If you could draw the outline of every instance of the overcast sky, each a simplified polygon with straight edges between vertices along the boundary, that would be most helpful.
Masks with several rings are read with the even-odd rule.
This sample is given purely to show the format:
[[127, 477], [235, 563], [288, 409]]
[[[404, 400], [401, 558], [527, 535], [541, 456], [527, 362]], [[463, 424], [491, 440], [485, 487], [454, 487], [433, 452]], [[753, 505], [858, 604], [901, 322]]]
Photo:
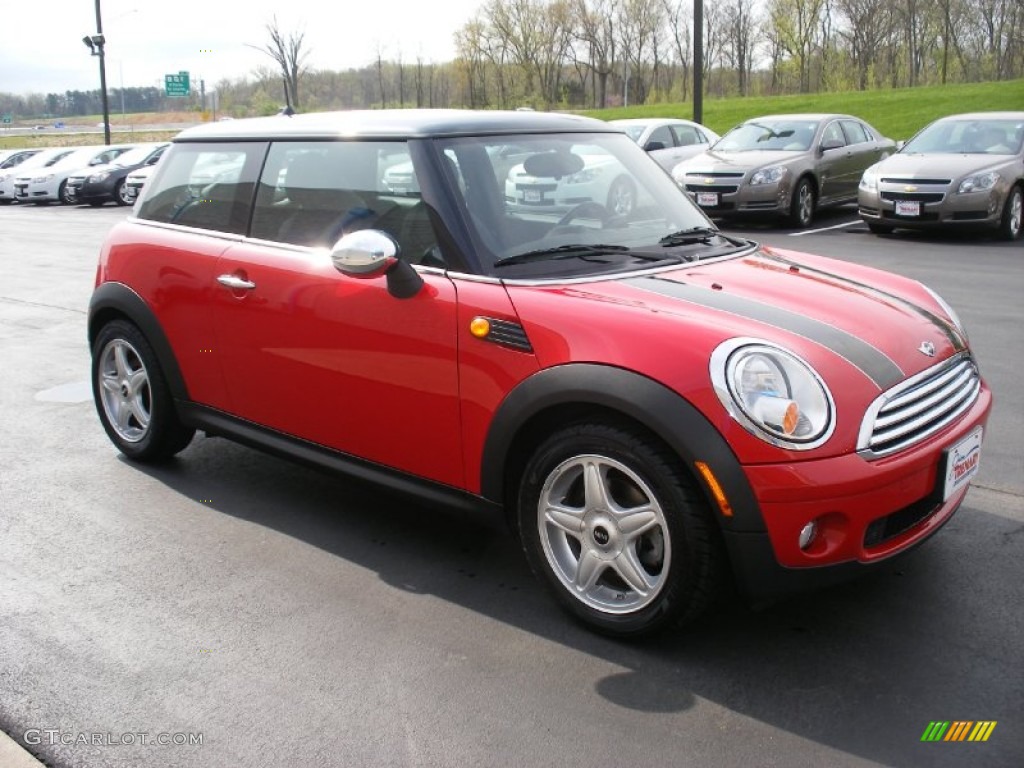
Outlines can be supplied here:
[[[426, 61], [447, 61], [454, 57], [453, 35], [475, 12], [484, 0], [390, 0], [383, 2], [339, 0], [102, 0], [101, 9], [106, 45], [107, 88], [163, 86], [163, 75], [188, 70], [194, 79], [204, 78], [209, 90], [221, 79], [247, 76], [260, 66], [275, 66], [270, 57], [248, 46], [266, 44], [266, 26], [275, 14], [282, 30], [305, 30], [309, 66], [315, 69], [342, 69], [367, 65], [375, 61], [379, 45], [386, 58], [415, 62], [419, 55]], [[94, 0], [0, 0], [0, 27], [4, 31], [0, 54], [0, 92], [24, 94], [99, 89], [98, 61], [90, 55], [81, 38], [96, 32]]]

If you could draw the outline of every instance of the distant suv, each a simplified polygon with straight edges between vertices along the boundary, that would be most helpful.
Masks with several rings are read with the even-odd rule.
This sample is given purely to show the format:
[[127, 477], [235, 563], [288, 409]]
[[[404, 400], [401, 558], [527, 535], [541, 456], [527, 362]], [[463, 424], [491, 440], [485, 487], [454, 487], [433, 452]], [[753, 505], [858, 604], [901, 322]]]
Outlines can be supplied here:
[[[629, 637], [697, 617], [732, 573], [748, 594], [767, 595], [861, 571], [925, 540], [952, 517], [976, 472], [991, 399], [956, 313], [936, 294], [914, 280], [830, 259], [768, 248], [721, 233], [643, 150], [613, 125], [581, 117], [540, 113], [402, 110], [286, 116], [204, 125], [178, 135], [127, 221], [114, 226], [101, 251], [88, 322], [94, 394], [100, 421], [116, 447], [133, 461], [160, 461], [185, 449], [197, 429], [374, 482], [432, 503], [504, 516], [519, 533], [529, 562], [565, 608], [598, 631]], [[635, 187], [635, 204], [626, 213], [609, 209], [603, 188], [564, 207], [567, 180], [612, 167]], [[514, 147], [525, 176], [559, 181], [555, 190], [538, 186], [528, 208], [509, 203], [501, 147]], [[415, 177], [396, 191], [384, 178], [404, 161]], [[557, 191], [560, 205], [543, 205]]]

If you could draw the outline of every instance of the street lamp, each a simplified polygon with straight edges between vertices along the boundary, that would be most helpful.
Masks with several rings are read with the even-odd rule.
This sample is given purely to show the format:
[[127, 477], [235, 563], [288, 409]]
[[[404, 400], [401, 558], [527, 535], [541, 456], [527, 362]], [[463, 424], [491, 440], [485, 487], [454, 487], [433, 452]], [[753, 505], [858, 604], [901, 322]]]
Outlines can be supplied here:
[[99, 60], [100, 79], [104, 126], [104, 136], [106, 146], [111, 144], [109, 110], [106, 83], [104, 47], [106, 42], [102, 30], [100, 0], [95, 0], [95, 7], [97, 34], [83, 37], [82, 41], [90, 49], [91, 55], [98, 56]]

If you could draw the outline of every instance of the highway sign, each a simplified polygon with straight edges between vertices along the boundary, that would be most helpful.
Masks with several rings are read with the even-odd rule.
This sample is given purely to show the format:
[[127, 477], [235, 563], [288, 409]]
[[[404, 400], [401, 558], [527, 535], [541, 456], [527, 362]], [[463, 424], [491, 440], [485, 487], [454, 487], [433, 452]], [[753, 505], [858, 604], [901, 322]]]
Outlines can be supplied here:
[[184, 97], [190, 95], [190, 76], [188, 71], [180, 71], [176, 74], [169, 74], [165, 75], [165, 94], [169, 97]]

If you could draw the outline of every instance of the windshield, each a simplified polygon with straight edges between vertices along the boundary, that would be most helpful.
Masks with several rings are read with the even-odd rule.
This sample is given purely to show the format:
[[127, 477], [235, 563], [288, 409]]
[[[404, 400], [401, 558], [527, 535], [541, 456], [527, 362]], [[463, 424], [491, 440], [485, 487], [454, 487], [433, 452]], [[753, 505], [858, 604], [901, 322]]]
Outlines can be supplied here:
[[743, 124], [733, 129], [714, 145], [714, 151], [747, 151], [768, 150], [805, 151], [811, 148], [818, 125], [817, 121], [803, 120], [768, 120], [760, 119]]
[[945, 120], [929, 125], [907, 143], [903, 149], [903, 153], [985, 154], [1016, 154], [1021, 152], [1024, 139], [1024, 120], [1005, 120], [981, 119], [979, 120]]
[[140, 146], [127, 151], [116, 158], [115, 164], [121, 166], [126, 167], [143, 163], [154, 151], [154, 146]]
[[[503, 278], [525, 276], [573, 276], [634, 269], [662, 260], [677, 262], [700, 257], [711, 247], [737, 249], [736, 243], [718, 237], [711, 223], [655, 162], [623, 133], [597, 133], [593, 134], [547, 134], [443, 139], [437, 142], [443, 156], [450, 189], [458, 196], [483, 272]], [[711, 236], [675, 238], [680, 232], [705, 231], [712, 229]]]

